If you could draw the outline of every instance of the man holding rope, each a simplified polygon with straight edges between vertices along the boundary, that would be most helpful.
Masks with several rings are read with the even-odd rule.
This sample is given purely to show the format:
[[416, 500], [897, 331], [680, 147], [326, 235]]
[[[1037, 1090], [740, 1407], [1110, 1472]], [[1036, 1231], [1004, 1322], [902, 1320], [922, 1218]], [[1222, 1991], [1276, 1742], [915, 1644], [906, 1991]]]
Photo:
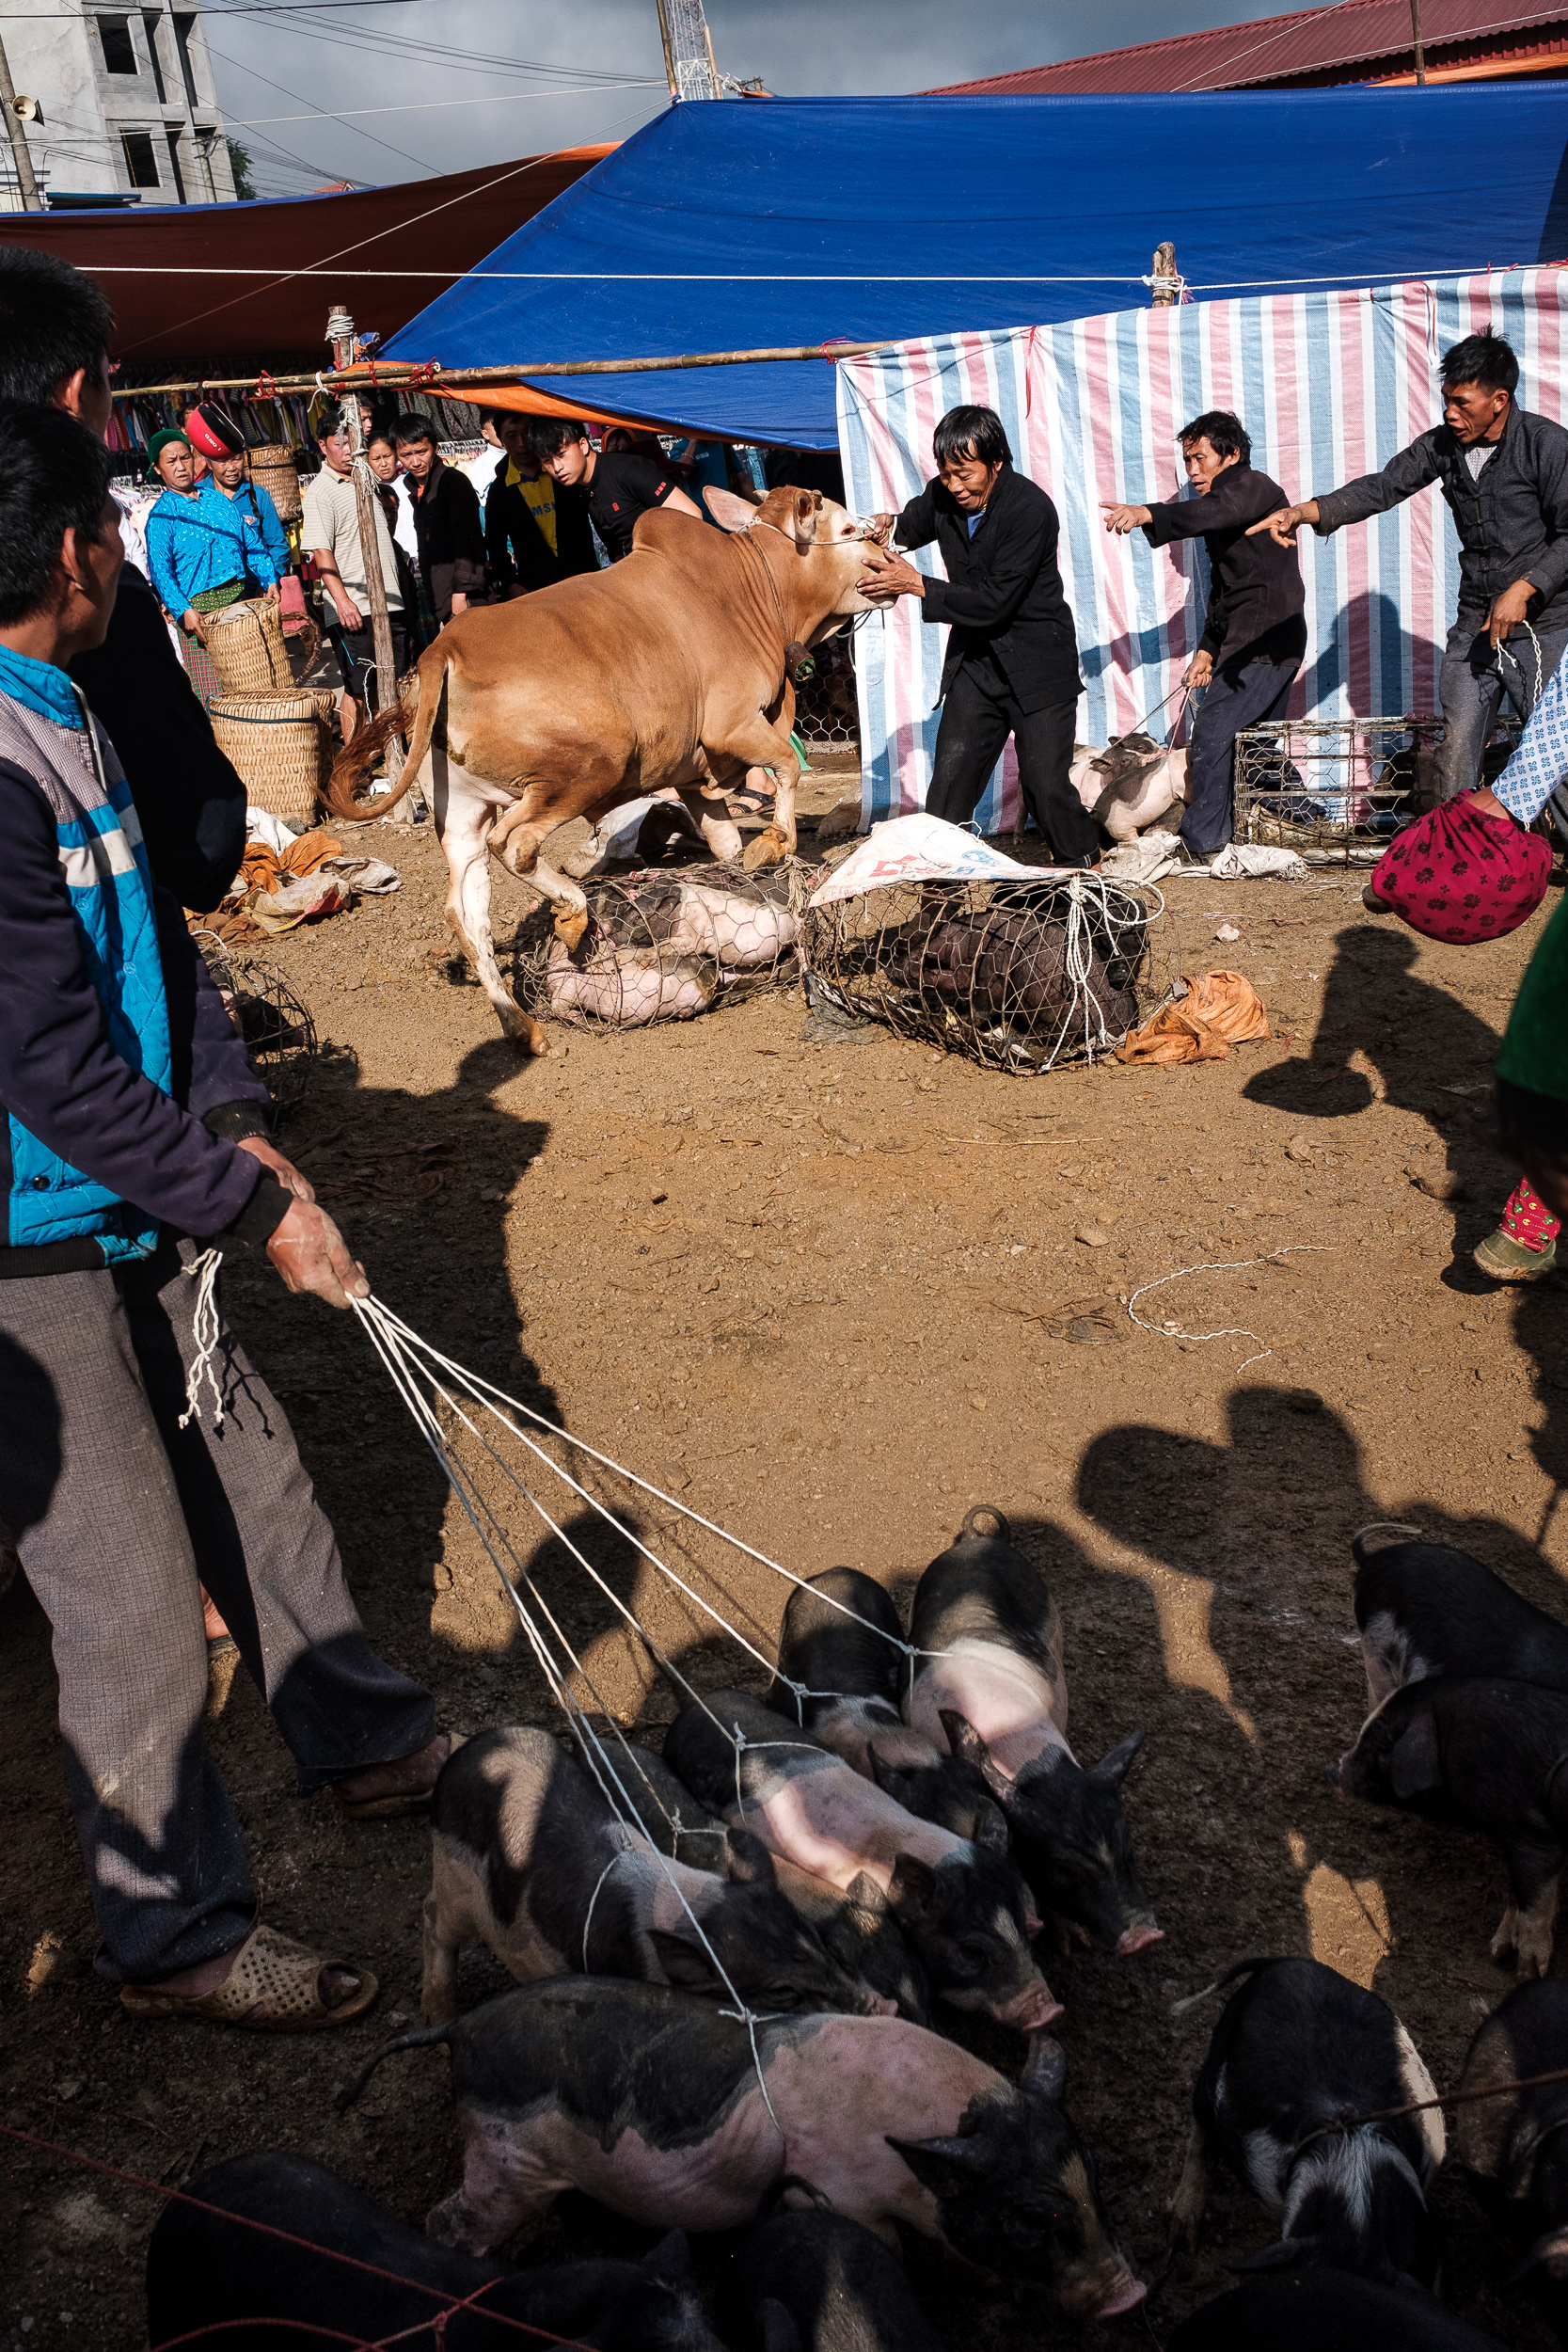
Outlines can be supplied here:
[[1203, 631], [1182, 681], [1189, 693], [1202, 691], [1205, 697], [1190, 733], [1187, 766], [1187, 803], [1180, 835], [1193, 858], [1207, 861], [1229, 844], [1233, 831], [1235, 739], [1240, 732], [1280, 717], [1306, 651], [1305, 589], [1294, 548], [1252, 536], [1248, 528], [1272, 512], [1282, 494], [1277, 484], [1252, 467], [1250, 437], [1231, 412], [1211, 411], [1195, 418], [1178, 436], [1189, 482], [1197, 497], [1151, 506], [1103, 502], [1107, 532], [1122, 534], [1140, 528], [1152, 548], [1181, 538], [1203, 537], [1211, 564], [1211, 590]]
[[8, 1224], [0, 1251], [0, 1509], [51, 1626], [72, 1810], [103, 1940], [96, 1965], [137, 2018], [194, 2016], [270, 2031], [308, 2031], [361, 2014], [378, 1991], [368, 1969], [312, 1952], [260, 1923], [239, 1825], [201, 1736], [208, 1680], [198, 1580], [212, 1593], [294, 1757], [302, 1792], [330, 1787], [350, 1820], [422, 1806], [447, 1752], [428, 1692], [372, 1652], [285, 1418], [221, 1321], [213, 1289], [218, 1250], [263, 1248], [286, 1286], [344, 1309], [370, 1287], [305, 1180], [269, 1142], [270, 1104], [172, 898], [155, 887], [133, 800], [114, 751], [67, 666], [103, 643], [115, 605], [122, 557], [107, 447], [59, 407], [0, 402], [0, 1186]]
[[1505, 694], [1527, 722], [1568, 644], [1568, 430], [1515, 403], [1519, 362], [1508, 342], [1489, 330], [1465, 338], [1443, 356], [1443, 420], [1377, 471], [1323, 496], [1283, 505], [1251, 526], [1289, 548], [1301, 522], [1323, 535], [1386, 511], [1435, 481], [1455, 519], [1461, 545], [1459, 607], [1448, 638], [1438, 683], [1445, 736], [1436, 756], [1436, 799], [1445, 802], [1477, 786], [1484, 749]]

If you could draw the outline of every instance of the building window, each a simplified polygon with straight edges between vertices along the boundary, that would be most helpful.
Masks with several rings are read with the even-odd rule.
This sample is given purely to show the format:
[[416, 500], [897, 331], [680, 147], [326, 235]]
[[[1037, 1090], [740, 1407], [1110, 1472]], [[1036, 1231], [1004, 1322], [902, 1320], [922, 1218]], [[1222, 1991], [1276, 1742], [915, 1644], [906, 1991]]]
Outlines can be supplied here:
[[112, 75], [135, 75], [138, 71], [129, 23], [125, 17], [99, 17], [97, 22], [106, 70]]
[[158, 100], [161, 104], [167, 103], [167, 96], [159, 55], [157, 38], [157, 17], [144, 10], [143, 23], [149, 56]]
[[172, 178], [179, 202], [183, 205], [188, 199], [179, 151], [179, 132], [169, 128], [166, 134], [167, 142]]
[[157, 188], [161, 183], [152, 135], [147, 131], [126, 131], [122, 133], [122, 145], [131, 185], [135, 188]]

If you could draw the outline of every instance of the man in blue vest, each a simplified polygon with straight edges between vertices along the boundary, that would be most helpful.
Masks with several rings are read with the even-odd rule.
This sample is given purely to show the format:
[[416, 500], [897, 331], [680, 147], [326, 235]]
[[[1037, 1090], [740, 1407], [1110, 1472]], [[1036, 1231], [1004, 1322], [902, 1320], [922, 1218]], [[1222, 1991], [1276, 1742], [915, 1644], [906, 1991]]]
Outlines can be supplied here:
[[135, 2017], [196, 2016], [267, 2030], [313, 2030], [362, 2013], [378, 1990], [370, 1971], [311, 1952], [260, 1922], [238, 1823], [201, 1736], [208, 1677], [198, 1580], [213, 1594], [294, 1757], [302, 1791], [332, 1787], [351, 1819], [410, 1809], [424, 1800], [445, 1756], [429, 1694], [371, 1651], [283, 1414], [214, 1312], [212, 1250], [263, 1249], [288, 1287], [344, 1308], [369, 1285], [305, 1181], [267, 1140], [271, 1105], [171, 897], [154, 885], [131, 790], [68, 665], [103, 642], [119, 587], [120, 543], [105, 445], [60, 408], [0, 401], [0, 1511], [52, 1628], [72, 1808], [103, 1940], [97, 1964]]

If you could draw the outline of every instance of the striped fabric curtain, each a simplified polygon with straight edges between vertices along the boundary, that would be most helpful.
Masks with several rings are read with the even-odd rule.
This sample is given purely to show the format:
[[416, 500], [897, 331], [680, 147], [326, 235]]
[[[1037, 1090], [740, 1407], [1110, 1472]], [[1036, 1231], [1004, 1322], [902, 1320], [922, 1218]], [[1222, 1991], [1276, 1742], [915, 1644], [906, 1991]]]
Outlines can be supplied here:
[[[1551, 266], [1335, 293], [1308, 293], [1123, 312], [1049, 326], [927, 339], [838, 364], [839, 422], [849, 504], [860, 514], [898, 509], [930, 475], [932, 428], [946, 408], [968, 401], [992, 405], [1004, 419], [1018, 467], [1051, 493], [1061, 517], [1060, 565], [1076, 625], [1086, 692], [1079, 707], [1079, 739], [1099, 745], [1139, 723], [1171, 694], [1201, 632], [1209, 572], [1201, 542], [1151, 550], [1139, 533], [1116, 541], [1104, 534], [1099, 501], [1150, 502], [1173, 499], [1183, 481], [1175, 436], [1180, 424], [1210, 406], [1235, 410], [1253, 438], [1253, 462], [1292, 498], [1325, 491], [1379, 466], [1441, 417], [1438, 369], [1446, 347], [1491, 323], [1512, 342], [1521, 362], [1520, 404], [1560, 421], [1564, 415], [1560, 374], [1568, 271]], [[1459, 548], [1451, 520], [1433, 487], [1388, 514], [1323, 541], [1300, 534], [1310, 642], [1291, 714], [1321, 718], [1434, 713], [1442, 644], [1456, 607]], [[944, 630], [922, 625], [914, 598], [856, 629], [865, 823], [922, 806], [929, 779]], [[1017, 807], [1016, 766], [1010, 743], [976, 815], [988, 833], [1011, 825]], [[1181, 705], [1179, 691], [1152, 723], [1165, 733]], [[934, 548], [914, 560], [935, 570]]]

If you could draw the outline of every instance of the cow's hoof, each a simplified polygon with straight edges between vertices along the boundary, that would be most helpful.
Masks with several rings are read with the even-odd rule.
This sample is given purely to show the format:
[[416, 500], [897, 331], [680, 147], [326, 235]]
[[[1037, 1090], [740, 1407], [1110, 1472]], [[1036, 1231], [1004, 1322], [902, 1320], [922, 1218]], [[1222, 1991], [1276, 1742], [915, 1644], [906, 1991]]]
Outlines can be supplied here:
[[745, 850], [742, 862], [745, 870], [752, 872], [781, 863], [788, 853], [788, 843], [781, 829], [775, 825], [770, 825], [755, 837]]
[[554, 926], [555, 933], [570, 953], [575, 953], [580, 944], [587, 930], [588, 916], [586, 907], [564, 909], [557, 913]]

